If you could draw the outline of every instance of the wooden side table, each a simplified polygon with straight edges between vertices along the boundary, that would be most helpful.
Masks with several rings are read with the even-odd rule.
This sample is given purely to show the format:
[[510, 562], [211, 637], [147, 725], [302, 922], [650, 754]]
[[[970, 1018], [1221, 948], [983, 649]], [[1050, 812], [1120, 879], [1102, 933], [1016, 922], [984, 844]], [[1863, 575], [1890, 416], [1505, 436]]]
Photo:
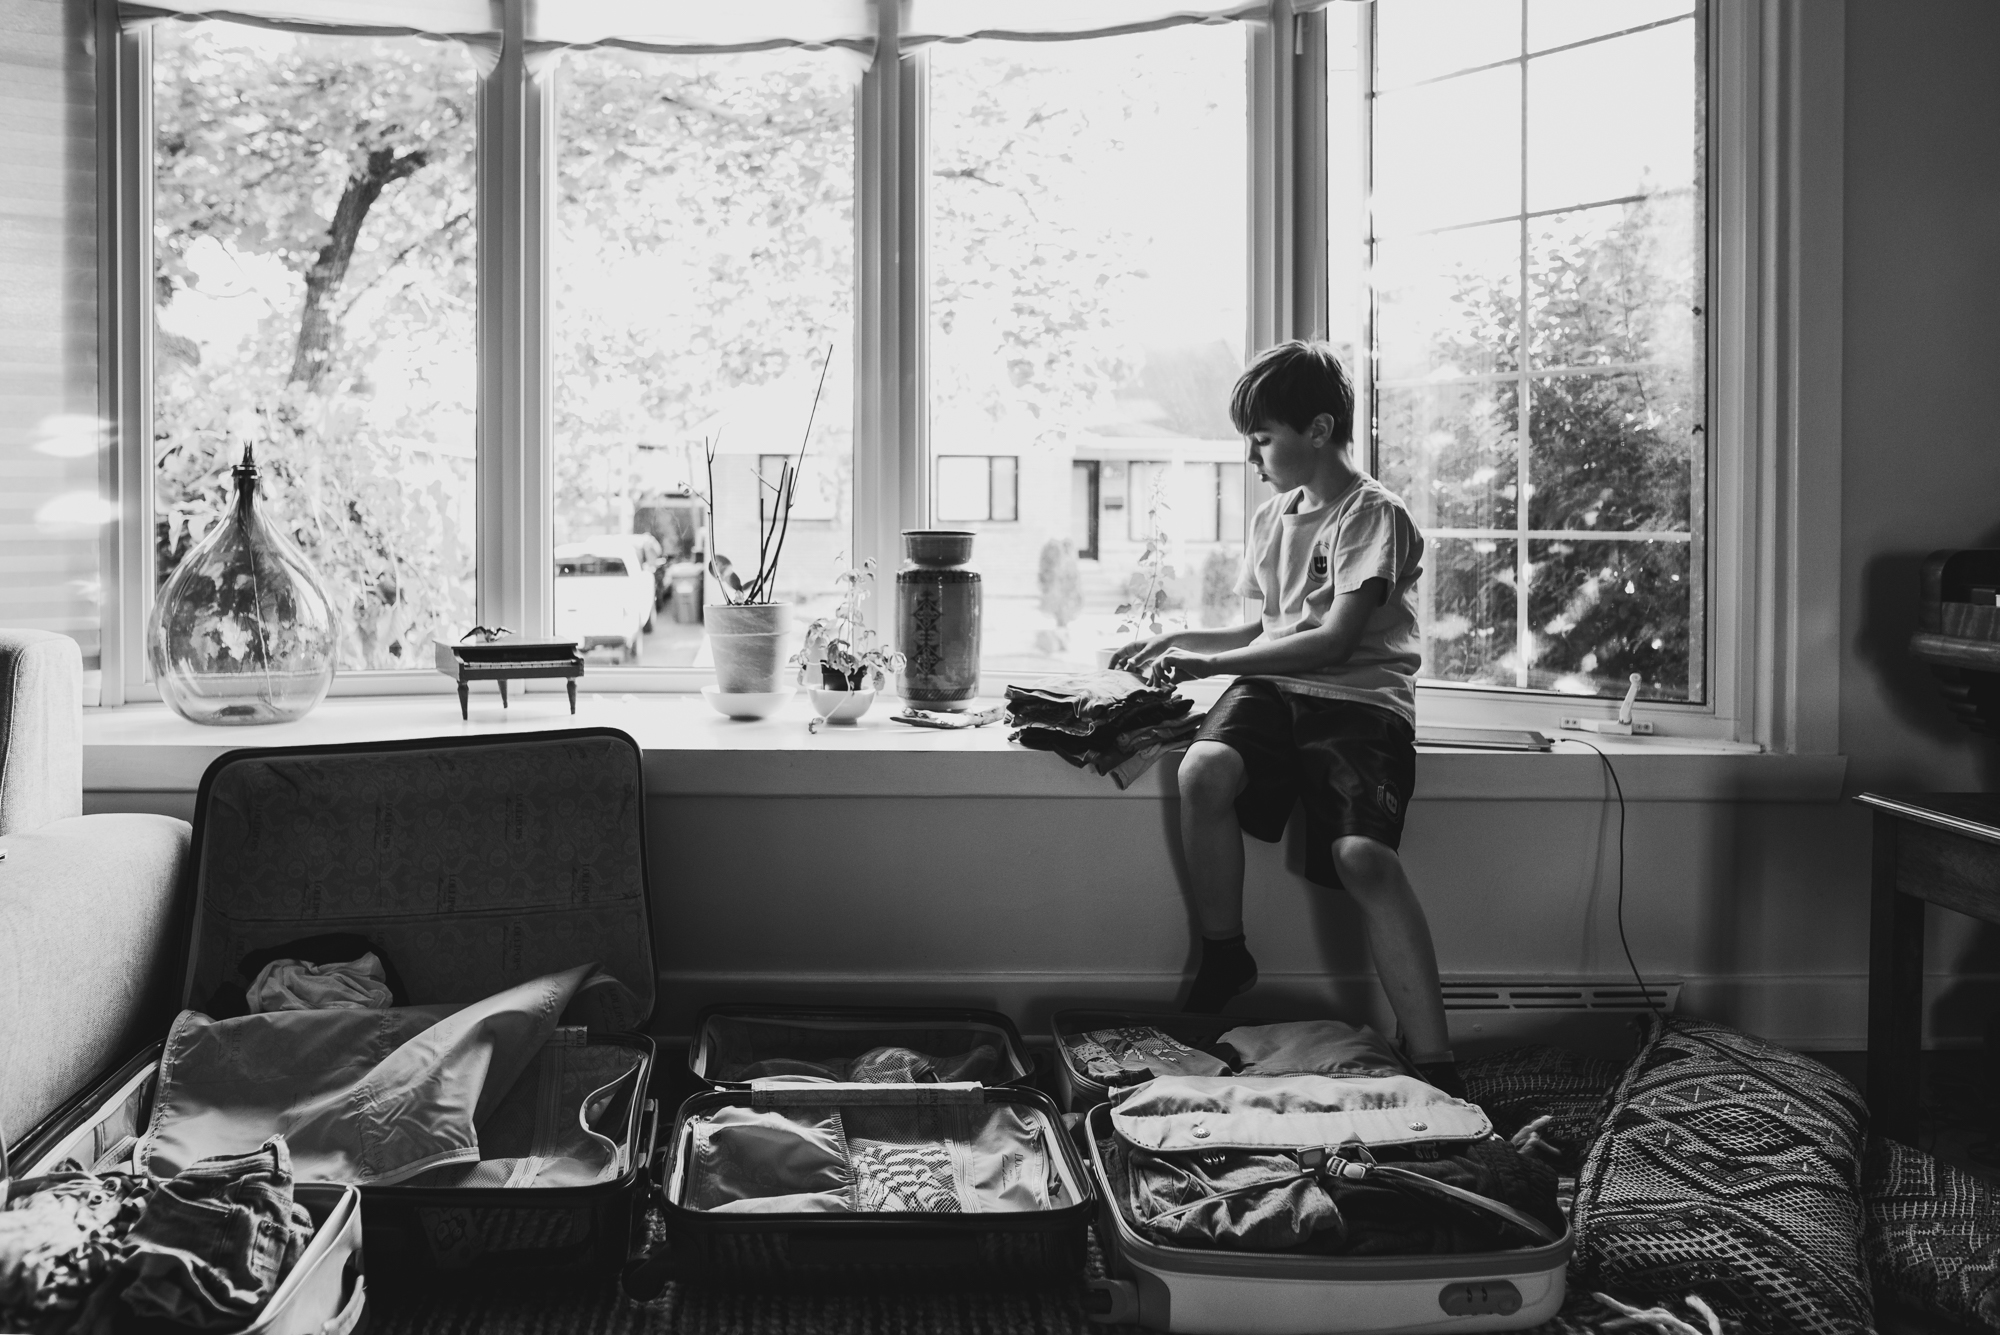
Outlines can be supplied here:
[[1976, 793], [1894, 797], [1865, 792], [1856, 799], [1874, 809], [1870, 949], [1867, 1096], [1874, 1131], [1907, 1144], [1917, 1142], [1923, 1002], [1924, 903], [1930, 903], [2000, 924], [2000, 795]]

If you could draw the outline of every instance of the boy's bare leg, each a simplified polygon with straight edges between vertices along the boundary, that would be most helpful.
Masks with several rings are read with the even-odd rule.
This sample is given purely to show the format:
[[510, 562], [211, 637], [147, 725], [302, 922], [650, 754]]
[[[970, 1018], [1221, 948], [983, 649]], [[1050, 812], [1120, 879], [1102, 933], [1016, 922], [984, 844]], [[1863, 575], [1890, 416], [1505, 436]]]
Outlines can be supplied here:
[[1227, 744], [1211, 741], [1196, 741], [1183, 756], [1179, 773], [1181, 836], [1188, 874], [1189, 889], [1198, 922], [1205, 938], [1239, 937], [1243, 932], [1242, 911], [1244, 860], [1242, 834], [1234, 806], [1246, 783], [1246, 769], [1240, 754]]
[[1256, 981], [1256, 966], [1244, 943], [1242, 915], [1244, 852], [1235, 803], [1248, 779], [1242, 756], [1233, 748], [1220, 742], [1196, 741], [1182, 759], [1179, 775], [1181, 833], [1191, 899], [1203, 938], [1201, 962], [1184, 1008], [1191, 1012], [1214, 1013]]
[[1396, 852], [1379, 841], [1363, 836], [1345, 836], [1334, 840], [1333, 855], [1342, 883], [1358, 905], [1365, 921], [1377, 974], [1401, 1028], [1413, 1063], [1428, 1065], [1452, 1060], [1434, 948], [1425, 915]]

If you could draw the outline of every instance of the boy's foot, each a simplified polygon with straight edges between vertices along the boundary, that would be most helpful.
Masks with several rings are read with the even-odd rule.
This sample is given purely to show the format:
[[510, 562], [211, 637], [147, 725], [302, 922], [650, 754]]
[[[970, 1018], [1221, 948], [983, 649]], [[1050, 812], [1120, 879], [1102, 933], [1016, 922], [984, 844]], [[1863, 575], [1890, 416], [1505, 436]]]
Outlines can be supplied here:
[[1196, 976], [1182, 1009], [1185, 1013], [1204, 1014], [1219, 1014], [1228, 1001], [1248, 990], [1257, 981], [1257, 966], [1245, 944], [1245, 937], [1240, 934], [1227, 938], [1203, 938], [1201, 957]]

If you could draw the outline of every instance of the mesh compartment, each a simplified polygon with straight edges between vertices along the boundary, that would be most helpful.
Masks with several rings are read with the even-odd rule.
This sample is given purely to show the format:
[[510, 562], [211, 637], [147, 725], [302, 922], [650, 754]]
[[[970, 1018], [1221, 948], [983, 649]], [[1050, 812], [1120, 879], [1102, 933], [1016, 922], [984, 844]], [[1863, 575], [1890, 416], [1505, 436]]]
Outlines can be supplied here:
[[705, 1019], [695, 1054], [697, 1075], [708, 1081], [728, 1083], [803, 1077], [845, 1083], [915, 1083], [970, 1081], [991, 1085], [1010, 1083], [1029, 1073], [1011, 1034], [1001, 1026], [973, 1021], [912, 1021], [714, 1014]]

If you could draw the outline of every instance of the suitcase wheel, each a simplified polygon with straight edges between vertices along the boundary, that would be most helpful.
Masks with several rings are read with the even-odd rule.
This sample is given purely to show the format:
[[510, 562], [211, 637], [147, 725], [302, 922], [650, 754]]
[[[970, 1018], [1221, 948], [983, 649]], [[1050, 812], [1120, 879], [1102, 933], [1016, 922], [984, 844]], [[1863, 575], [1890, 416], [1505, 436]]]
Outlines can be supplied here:
[[674, 1275], [674, 1260], [670, 1243], [662, 1242], [650, 1252], [626, 1265], [621, 1276], [621, 1285], [627, 1297], [636, 1302], [645, 1303], [657, 1298]]
[[1139, 1294], [1136, 1284], [1128, 1280], [1094, 1277], [1087, 1281], [1085, 1297], [1085, 1309], [1091, 1321], [1103, 1324], [1131, 1324], [1137, 1322], [1140, 1314]]

